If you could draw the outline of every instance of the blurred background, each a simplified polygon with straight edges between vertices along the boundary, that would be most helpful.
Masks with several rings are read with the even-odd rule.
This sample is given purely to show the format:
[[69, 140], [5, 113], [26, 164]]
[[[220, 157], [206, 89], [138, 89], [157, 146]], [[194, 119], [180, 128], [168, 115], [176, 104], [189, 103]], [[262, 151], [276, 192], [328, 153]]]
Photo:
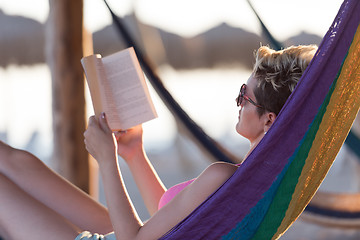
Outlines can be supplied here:
[[[240, 86], [250, 75], [253, 62], [253, 52], [261, 45], [269, 44], [256, 16], [246, 0], [170, 0], [107, 0], [115, 13], [122, 17], [131, 31], [156, 67], [157, 71], [166, 87], [187, 113], [211, 136], [236, 155], [243, 157], [248, 149], [248, 141], [235, 133], [238, 111], [235, 102]], [[16, 147], [25, 149], [35, 154], [52, 168], [53, 138], [52, 91], [51, 72], [45, 58], [45, 29], [49, 14], [49, 2], [45, 0], [25, 1], [0, 0], [0, 139]], [[145, 147], [154, 165], [167, 187], [196, 176], [211, 162], [188, 137], [180, 132], [174, 118], [149, 84], [152, 96], [160, 118], [144, 124]], [[252, 0], [252, 4], [274, 37], [286, 46], [302, 44], [320, 44], [322, 38], [331, 24], [342, 2], [341, 0], [305, 0], [299, 1], [289, 0]], [[92, 35], [94, 52], [105, 56], [122, 49], [126, 46], [113, 27], [110, 14], [102, 0], [84, 0], [84, 27], [89, 35]], [[285, 235], [283, 239], [356, 239], [360, 237], [358, 230], [331, 228], [305, 222], [300, 219]], [[358, 169], [357, 163], [340, 161], [335, 162], [332, 170], [334, 178], [323, 188], [330, 191], [345, 190], [351, 192], [358, 191], [357, 173]], [[121, 162], [129, 191], [142, 219], [149, 218], [126, 166]], [[93, 115], [91, 101], [86, 87], [86, 116]], [[100, 184], [99, 200], [105, 204]]]

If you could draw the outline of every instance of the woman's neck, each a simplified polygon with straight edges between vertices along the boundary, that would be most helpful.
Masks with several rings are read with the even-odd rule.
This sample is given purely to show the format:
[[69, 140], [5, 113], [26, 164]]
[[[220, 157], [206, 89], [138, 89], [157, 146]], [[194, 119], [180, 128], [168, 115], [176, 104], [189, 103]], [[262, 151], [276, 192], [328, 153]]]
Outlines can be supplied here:
[[255, 139], [251, 141], [250, 142], [250, 149], [247, 153], [244, 158], [245, 161], [246, 159], [250, 154], [256, 147], [264, 136], [266, 134], [262, 134], [262, 135]]

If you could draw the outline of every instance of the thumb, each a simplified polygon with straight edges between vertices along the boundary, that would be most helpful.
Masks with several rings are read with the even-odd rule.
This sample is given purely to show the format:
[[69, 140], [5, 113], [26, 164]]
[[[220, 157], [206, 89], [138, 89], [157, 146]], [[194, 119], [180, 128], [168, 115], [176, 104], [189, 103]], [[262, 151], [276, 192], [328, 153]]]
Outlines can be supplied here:
[[112, 132], [108, 124], [107, 119], [105, 113], [106, 112], [102, 112], [99, 118], [99, 123], [100, 127], [104, 132], [109, 133], [109, 132], [111, 133]]

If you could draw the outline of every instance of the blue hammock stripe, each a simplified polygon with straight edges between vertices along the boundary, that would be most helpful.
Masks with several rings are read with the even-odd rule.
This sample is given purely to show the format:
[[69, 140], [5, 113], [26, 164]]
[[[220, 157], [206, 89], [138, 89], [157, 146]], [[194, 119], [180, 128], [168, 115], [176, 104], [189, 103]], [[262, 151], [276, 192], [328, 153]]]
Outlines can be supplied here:
[[331, 165], [339, 149], [344, 141], [359, 108], [360, 102], [360, 59], [359, 54], [360, 44], [358, 27], [360, 20], [360, 1], [354, 0], [346, 0], [342, 5], [332, 25], [319, 47], [318, 51], [294, 91], [279, 114], [275, 122], [264, 138], [232, 177], [189, 216], [160, 239], [276, 239], [281, 236], [302, 212], [316, 191]]

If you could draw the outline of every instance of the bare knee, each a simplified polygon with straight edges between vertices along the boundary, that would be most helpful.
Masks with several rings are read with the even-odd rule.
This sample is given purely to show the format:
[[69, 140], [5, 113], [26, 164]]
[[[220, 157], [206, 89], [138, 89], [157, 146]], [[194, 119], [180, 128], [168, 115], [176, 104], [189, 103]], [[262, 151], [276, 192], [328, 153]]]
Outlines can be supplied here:
[[32, 166], [32, 167], [36, 166], [37, 163], [41, 163], [41, 161], [33, 155], [30, 153], [26, 151], [14, 148], [0, 141], [0, 173], [8, 177], [12, 174], [11, 173], [15, 172], [19, 173], [19, 171], [29, 169], [27, 168]]

